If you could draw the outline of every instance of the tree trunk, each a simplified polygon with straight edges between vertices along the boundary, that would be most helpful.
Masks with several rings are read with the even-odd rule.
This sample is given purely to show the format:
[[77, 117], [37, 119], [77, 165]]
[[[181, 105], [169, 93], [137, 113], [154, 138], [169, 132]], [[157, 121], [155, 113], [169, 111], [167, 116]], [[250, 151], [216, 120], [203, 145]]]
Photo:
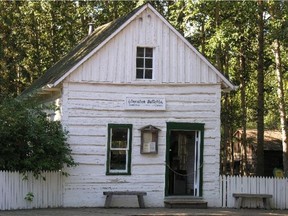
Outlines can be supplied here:
[[[241, 173], [242, 175], [246, 175], [247, 173], [247, 133], [246, 135], [247, 127], [247, 114], [246, 95], [246, 83], [245, 78], [246, 80], [245, 70], [246, 66], [245, 63], [244, 50], [243, 45], [241, 45], [240, 52], [240, 57], [239, 61], [240, 65], [240, 80], [241, 108], [242, 118], [241, 122], [242, 130], [241, 143], [243, 147], [244, 158], [243, 158], [241, 166]], [[241, 37], [241, 44], [244, 44], [243, 37]]]
[[258, 51], [257, 82], [258, 97], [257, 104], [257, 160], [256, 175], [259, 176], [263, 176], [264, 174], [264, 66], [263, 68], [264, 62], [264, 21], [263, 17], [264, 9], [263, 1], [262, 0], [258, 0], [258, 48], [259, 46]]
[[221, 174], [227, 175], [227, 162], [228, 154], [227, 150], [229, 131], [229, 113], [228, 109], [229, 103], [229, 97], [227, 93], [224, 93], [223, 99], [222, 106], [224, 110], [222, 112], [222, 117], [223, 133], [221, 139], [221, 148], [222, 152], [221, 157]]
[[202, 21], [201, 26], [201, 53], [205, 56], [206, 47], [205, 46], [206, 41], [205, 36], [205, 23], [206, 22]]
[[[222, 122], [223, 128], [223, 136], [221, 137], [222, 141], [221, 143], [222, 145], [222, 174], [226, 174], [225, 175], [229, 174], [227, 169], [228, 167], [228, 162], [230, 162], [230, 167], [231, 165], [231, 155], [229, 149], [229, 145], [231, 144], [229, 141], [230, 133], [229, 128], [230, 130], [229, 119], [229, 96], [226, 92], [223, 97], [224, 103], [223, 101], [223, 106], [226, 114], [222, 115], [224, 117]], [[220, 41], [218, 41], [218, 42], [215, 54], [216, 65], [219, 71], [221, 71], [225, 73], [224, 69], [223, 64], [221, 61], [221, 52], [222, 54]], [[215, 30], [216, 28], [217, 30], [220, 25], [221, 20], [220, 19], [220, 2], [216, 2], [215, 13]], [[204, 27], [205, 23], [203, 21], [202, 26], [202, 30], [201, 28], [203, 39], [205, 39], [205, 34]], [[202, 50], [206, 49], [205, 48], [205, 43], [202, 42]], [[231, 173], [231, 166], [230, 168], [230, 175]]]
[[[221, 52], [222, 54], [221, 47], [221, 42], [219, 38], [218, 40], [216, 50], [215, 57], [216, 57], [215, 61], [216, 59], [216, 64], [218, 68], [218, 70], [222, 71], [223, 73], [223, 64], [221, 62]], [[221, 2], [217, 1], [215, 7], [215, 28], [217, 31], [220, 25], [220, 3]]]
[[284, 96], [283, 80], [282, 79], [283, 76], [282, 69], [281, 57], [280, 44], [279, 40], [275, 39], [272, 45], [272, 49], [274, 54], [275, 60], [275, 70], [277, 78], [277, 93], [279, 101], [279, 108], [280, 118], [282, 137], [283, 157], [283, 163], [284, 173], [288, 175], [288, 146], [287, 148], [288, 140], [287, 134], [288, 132], [288, 128], [286, 114], [286, 110]]

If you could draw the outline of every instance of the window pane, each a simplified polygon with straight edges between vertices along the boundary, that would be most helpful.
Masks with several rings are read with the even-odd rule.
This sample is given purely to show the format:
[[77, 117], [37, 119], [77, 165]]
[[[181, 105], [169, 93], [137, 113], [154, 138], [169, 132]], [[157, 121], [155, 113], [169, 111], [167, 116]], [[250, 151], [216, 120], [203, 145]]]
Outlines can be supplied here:
[[137, 69], [136, 78], [139, 79], [143, 79], [143, 71], [145, 70], [141, 69]]
[[151, 69], [152, 67], [152, 59], [145, 59], [145, 68], [147, 68]]
[[152, 79], [152, 70], [150, 69], [146, 69], [145, 72], [145, 79]]
[[153, 57], [153, 48], [146, 48], [146, 53], [145, 57]]
[[144, 66], [144, 59], [142, 58], [137, 58], [136, 65], [137, 68], [140, 68], [138, 67], [143, 68]]
[[108, 136], [107, 157], [106, 174], [108, 175], [112, 174], [114, 175], [131, 174], [131, 147], [132, 129], [132, 125], [130, 124], [108, 124]]
[[126, 151], [122, 151], [115, 150], [111, 151], [111, 157], [110, 166], [110, 170], [126, 170]]
[[137, 51], [136, 66], [136, 79], [152, 79], [153, 75], [153, 48], [141, 47], [137, 47]]
[[126, 148], [127, 146], [128, 129], [126, 128], [113, 128], [112, 131], [112, 142], [111, 147], [114, 148]]
[[144, 57], [144, 48], [138, 47], [137, 48], [137, 57]]

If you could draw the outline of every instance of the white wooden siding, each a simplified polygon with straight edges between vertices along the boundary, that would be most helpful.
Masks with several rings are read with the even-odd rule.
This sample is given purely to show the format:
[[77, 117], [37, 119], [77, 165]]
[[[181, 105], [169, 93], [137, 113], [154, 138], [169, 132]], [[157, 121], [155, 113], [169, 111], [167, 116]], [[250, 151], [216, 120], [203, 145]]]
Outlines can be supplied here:
[[[69, 170], [70, 175], [65, 183], [64, 206], [94, 206], [103, 207], [105, 200], [102, 192], [106, 190], [143, 190], [149, 194], [145, 197], [146, 206], [157, 207], [163, 206], [165, 180], [166, 122], [178, 122], [205, 123], [204, 154], [204, 170], [203, 195], [209, 206], [219, 206], [218, 200], [219, 194], [219, 161], [220, 123], [219, 119], [220, 109], [220, 85], [167, 84], [140, 85], [83, 83], [79, 82], [64, 83], [63, 93], [64, 109], [63, 117], [65, 126], [69, 132], [69, 143], [73, 151], [73, 156], [80, 166]], [[133, 124], [132, 157], [131, 176], [106, 176], [107, 127], [108, 123]], [[125, 110], [125, 97], [137, 96], [141, 97], [150, 96], [165, 98], [166, 102], [166, 111], [143, 111]], [[140, 155], [140, 133], [138, 129], [150, 124], [162, 129], [159, 133], [159, 153], [155, 155]], [[137, 199], [127, 197], [127, 199], [114, 199], [111, 205], [137, 207]]]
[[94, 55], [74, 71], [69, 77], [69, 81], [87, 82], [132, 83], [138, 83], [142, 81], [136, 80], [136, 46], [145, 46], [154, 47], [154, 80], [151, 80], [152, 83], [189, 83], [200, 84], [198, 83], [213, 84], [220, 83], [220, 79], [213, 70], [188, 47], [181, 38], [176, 35], [165, 23], [149, 10], [145, 10], [140, 16], [130, 23], [125, 29], [121, 31]]

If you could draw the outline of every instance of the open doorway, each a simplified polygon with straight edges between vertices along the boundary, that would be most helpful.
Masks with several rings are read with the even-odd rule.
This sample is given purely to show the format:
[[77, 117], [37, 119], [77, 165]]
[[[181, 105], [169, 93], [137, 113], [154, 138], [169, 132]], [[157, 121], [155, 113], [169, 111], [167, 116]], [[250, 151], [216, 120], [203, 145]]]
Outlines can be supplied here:
[[201, 131], [197, 130], [181, 129], [170, 129], [168, 133], [167, 142], [166, 169], [166, 195], [169, 196], [179, 195], [200, 196], [200, 184], [201, 158], [201, 148], [200, 143], [201, 135]]

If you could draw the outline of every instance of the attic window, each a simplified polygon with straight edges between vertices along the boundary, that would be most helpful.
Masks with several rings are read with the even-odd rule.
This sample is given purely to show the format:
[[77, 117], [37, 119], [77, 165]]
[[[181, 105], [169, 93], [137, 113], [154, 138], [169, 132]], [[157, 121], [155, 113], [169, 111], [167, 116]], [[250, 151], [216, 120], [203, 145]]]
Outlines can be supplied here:
[[136, 78], [139, 79], [152, 79], [153, 77], [153, 48], [143, 47], [137, 47], [136, 67]]

